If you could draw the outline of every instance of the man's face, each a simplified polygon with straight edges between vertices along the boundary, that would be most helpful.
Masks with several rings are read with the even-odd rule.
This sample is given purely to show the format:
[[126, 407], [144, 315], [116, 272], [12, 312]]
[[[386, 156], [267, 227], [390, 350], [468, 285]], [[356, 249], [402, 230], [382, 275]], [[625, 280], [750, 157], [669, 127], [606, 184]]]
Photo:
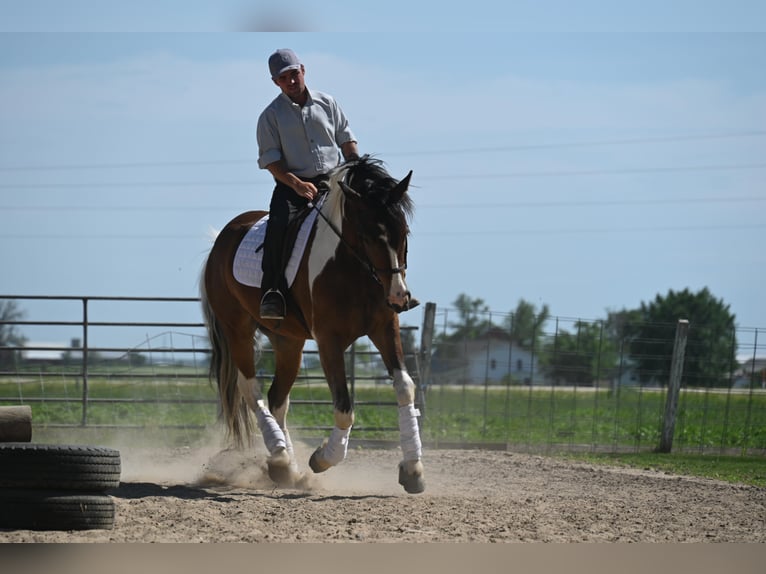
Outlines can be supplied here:
[[286, 71], [274, 80], [275, 84], [289, 97], [294, 100], [302, 95], [305, 89], [305, 70], [302, 64], [300, 69], [295, 69]]

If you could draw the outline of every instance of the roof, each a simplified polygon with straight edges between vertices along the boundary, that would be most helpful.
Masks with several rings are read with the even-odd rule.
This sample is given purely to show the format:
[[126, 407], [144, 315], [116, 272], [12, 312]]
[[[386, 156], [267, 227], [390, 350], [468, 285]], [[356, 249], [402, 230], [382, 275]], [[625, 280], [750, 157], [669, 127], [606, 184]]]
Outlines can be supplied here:
[[68, 348], [67, 345], [61, 343], [39, 342], [27, 341], [23, 346], [27, 348], [21, 351], [22, 358], [26, 360], [49, 361], [58, 361], [62, 359], [64, 354]]

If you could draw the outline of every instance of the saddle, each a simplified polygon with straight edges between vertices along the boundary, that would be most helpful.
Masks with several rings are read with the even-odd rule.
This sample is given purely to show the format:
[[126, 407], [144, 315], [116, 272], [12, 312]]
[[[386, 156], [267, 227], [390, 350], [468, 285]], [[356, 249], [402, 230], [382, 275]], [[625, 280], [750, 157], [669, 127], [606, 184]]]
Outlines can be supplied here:
[[[263, 254], [263, 246], [268, 219], [267, 215], [254, 224], [245, 235], [239, 245], [235, 254], [233, 265], [233, 276], [241, 284], [260, 288], [263, 274], [261, 265]], [[284, 273], [288, 288], [294, 282], [297, 272], [320, 208], [327, 195], [322, 193], [314, 208], [308, 207], [302, 211], [298, 215], [289, 225], [285, 241], [285, 258], [287, 262]]]

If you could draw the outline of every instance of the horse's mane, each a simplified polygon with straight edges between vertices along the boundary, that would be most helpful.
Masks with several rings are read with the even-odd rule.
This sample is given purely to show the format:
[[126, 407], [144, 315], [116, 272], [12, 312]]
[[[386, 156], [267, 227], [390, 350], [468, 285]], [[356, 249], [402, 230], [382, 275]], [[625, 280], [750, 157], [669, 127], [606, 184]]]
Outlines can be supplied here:
[[399, 201], [392, 201], [390, 193], [400, 181], [388, 174], [383, 162], [368, 155], [364, 156], [346, 163], [336, 169], [331, 178], [341, 179], [368, 202], [374, 205], [377, 209], [386, 208], [393, 217], [403, 216], [409, 221], [414, 211], [414, 205], [408, 193], [404, 193]]

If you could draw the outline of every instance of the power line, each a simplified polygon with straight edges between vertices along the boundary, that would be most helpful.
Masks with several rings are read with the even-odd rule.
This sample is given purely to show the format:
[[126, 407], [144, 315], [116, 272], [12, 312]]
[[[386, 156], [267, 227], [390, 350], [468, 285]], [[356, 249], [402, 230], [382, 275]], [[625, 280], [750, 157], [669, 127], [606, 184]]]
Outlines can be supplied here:
[[484, 153], [507, 151], [517, 151], [545, 149], [589, 147], [596, 147], [618, 145], [632, 145], [650, 143], [668, 143], [684, 141], [696, 141], [745, 137], [760, 137], [766, 135], [766, 130], [753, 130], [747, 131], [713, 134], [706, 134], [694, 136], [662, 136], [642, 138], [635, 138], [554, 143], [512, 145], [506, 146], [480, 147], [446, 150], [434, 150], [418, 152], [408, 152], [390, 153], [385, 155], [422, 155]]
[[701, 231], [734, 230], [741, 231], [766, 228], [766, 223], [758, 223], [754, 224], [729, 224], [685, 226], [655, 226], [608, 228], [567, 228], [523, 229], [482, 230], [474, 231], [456, 230], [452, 229], [441, 231], [418, 231], [417, 237], [440, 236], [467, 236], [510, 235], [541, 235], [582, 234], [612, 234], [670, 232]]
[[591, 201], [587, 200], [549, 201], [540, 201], [532, 202], [528, 201], [473, 204], [454, 204], [418, 205], [418, 209], [422, 208], [451, 209], [502, 208], [573, 207], [613, 206], [652, 205], [718, 203], [733, 203], [766, 201], [766, 196], [761, 197], [711, 197], [705, 198], [626, 200], [597, 200]]
[[[479, 180], [545, 177], [563, 177], [606, 175], [622, 175], [652, 173], [668, 173], [752, 170], [766, 168], [766, 163], [688, 166], [671, 166], [583, 170], [565, 170], [518, 172], [487, 174], [466, 174], [426, 175], [418, 179], [427, 181], [432, 180], [475, 179]], [[243, 180], [245, 181], [226, 181], [150, 182], [44, 183], [0, 184], [0, 189], [16, 189], [20, 190], [39, 189], [89, 189], [112, 188], [157, 187], [235, 187], [270, 186], [274, 184], [270, 181]]]
[[181, 181], [173, 182], [169, 181], [161, 182], [103, 182], [71, 183], [44, 183], [0, 184], [0, 189], [18, 189], [22, 190], [33, 189], [89, 189], [112, 188], [157, 187], [231, 187], [274, 186], [273, 181], [267, 180], [261, 181], [251, 180], [247, 181]]
[[[417, 231], [417, 237], [446, 236], [532, 235], [591, 234], [611, 234], [709, 231], [724, 230], [745, 231], [766, 228], [766, 223], [760, 224], [731, 224], [680, 226], [653, 226], [609, 228], [566, 228], [481, 230], [475, 231], [467, 230]], [[132, 240], [204, 240], [209, 243], [209, 238], [203, 233], [194, 235], [186, 234], [117, 234], [113, 235], [101, 234], [78, 234], [74, 235], [64, 234], [14, 234], [2, 233], [0, 239], [20, 239], [63, 240], [67, 239]]]
[[[693, 135], [658, 136], [654, 137], [613, 139], [568, 142], [480, 147], [432, 150], [387, 152], [378, 155], [389, 157], [402, 156], [444, 155], [503, 152], [546, 149], [592, 147], [645, 144], [650, 143], [665, 143], [758, 137], [766, 136], [766, 130], [746, 130], [740, 131]], [[43, 171], [59, 171], [101, 169], [122, 169], [156, 167], [177, 167], [249, 164], [257, 163], [255, 158], [239, 159], [205, 160], [153, 161], [93, 164], [52, 164], [9, 166], [0, 166], [0, 172]]]
[[[617, 200], [574, 200], [552, 201], [519, 201], [511, 202], [456, 204], [418, 204], [417, 209], [473, 209], [579, 207], [657, 205], [718, 203], [730, 204], [735, 203], [766, 201], [766, 196], [745, 196], [741, 197], [695, 197], [680, 199], [639, 199]], [[89, 205], [58, 205], [30, 206], [13, 205], [9, 206], [0, 206], [0, 211], [145, 211], [171, 211], [175, 212], [190, 211], [220, 211], [233, 212], [246, 207], [241, 206], [235, 207], [222, 205], [208, 206], [178, 206], [132, 205], [99, 206]]]
[[257, 159], [232, 159], [230, 160], [186, 160], [159, 162], [152, 162], [148, 161], [140, 162], [111, 163], [97, 164], [64, 164], [42, 165], [12, 166], [0, 167], [0, 172], [43, 171], [64, 171], [75, 170], [140, 168], [153, 167], [180, 167], [199, 166], [222, 165], [255, 164]]
[[755, 163], [753, 164], [713, 165], [703, 166], [672, 166], [637, 168], [624, 168], [589, 170], [575, 170], [516, 172], [491, 174], [467, 174], [426, 176], [420, 179], [438, 180], [453, 179], [496, 179], [538, 177], [546, 177], [608, 175], [620, 175], [649, 173], [698, 172], [761, 169], [766, 168], [766, 163]]

